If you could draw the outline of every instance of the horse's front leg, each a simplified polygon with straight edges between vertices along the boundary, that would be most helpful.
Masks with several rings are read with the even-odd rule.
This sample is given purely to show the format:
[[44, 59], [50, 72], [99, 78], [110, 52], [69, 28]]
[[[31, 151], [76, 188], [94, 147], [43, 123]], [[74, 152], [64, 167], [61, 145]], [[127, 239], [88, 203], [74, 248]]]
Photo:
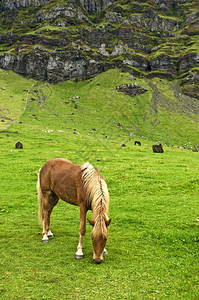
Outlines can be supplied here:
[[82, 252], [83, 244], [83, 238], [85, 234], [86, 230], [86, 217], [87, 209], [83, 206], [85, 205], [80, 205], [80, 220], [79, 237], [79, 242], [77, 247], [77, 251], [75, 255], [77, 259], [82, 259], [83, 257], [83, 250]]

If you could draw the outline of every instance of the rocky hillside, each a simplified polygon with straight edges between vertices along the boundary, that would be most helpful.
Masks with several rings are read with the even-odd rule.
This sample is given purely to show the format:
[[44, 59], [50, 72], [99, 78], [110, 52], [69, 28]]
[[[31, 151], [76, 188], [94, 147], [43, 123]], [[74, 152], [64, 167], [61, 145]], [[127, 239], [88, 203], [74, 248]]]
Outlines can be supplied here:
[[28, 77], [45, 80], [51, 83], [58, 83], [71, 78], [77, 80], [92, 77], [111, 68], [119, 68], [132, 74], [141, 77], [151, 78], [155, 76], [170, 79], [179, 79], [182, 91], [189, 96], [199, 99], [199, 41], [198, 37], [199, 31], [199, 19], [198, 0], [187, 1], [182, 0], [75, 0], [0, 0], [0, 68], [9, 69]]

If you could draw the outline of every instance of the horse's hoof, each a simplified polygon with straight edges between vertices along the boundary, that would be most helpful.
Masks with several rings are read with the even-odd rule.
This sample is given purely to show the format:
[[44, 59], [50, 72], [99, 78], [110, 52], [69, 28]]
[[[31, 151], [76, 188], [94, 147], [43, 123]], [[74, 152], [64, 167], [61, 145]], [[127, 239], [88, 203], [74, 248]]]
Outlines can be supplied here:
[[76, 255], [76, 259], [81, 260], [79, 259], [83, 259], [84, 256], [82, 255], [77, 255], [76, 253], [75, 257]]
[[108, 255], [108, 252], [105, 248], [104, 251], [104, 255]]
[[54, 237], [53, 233], [50, 231], [47, 233], [47, 237]]
[[47, 235], [49, 236], [47, 237], [54, 238], [54, 235], [52, 234], [51, 235]]
[[42, 242], [47, 243], [50, 241], [47, 239], [42, 239]]

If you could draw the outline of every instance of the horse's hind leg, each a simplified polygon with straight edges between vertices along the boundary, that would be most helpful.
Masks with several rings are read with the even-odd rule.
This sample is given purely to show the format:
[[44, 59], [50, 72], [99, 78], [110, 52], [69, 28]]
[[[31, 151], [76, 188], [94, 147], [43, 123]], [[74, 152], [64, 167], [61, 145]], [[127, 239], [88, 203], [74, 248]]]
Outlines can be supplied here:
[[50, 196], [48, 215], [47, 231], [47, 237], [54, 237], [54, 236], [50, 229], [50, 216], [54, 207], [58, 202], [59, 198], [53, 193], [52, 192]]
[[59, 199], [56, 195], [51, 192], [46, 192], [43, 196], [42, 214], [43, 228], [43, 236], [42, 241], [44, 242], [48, 242], [48, 238], [51, 237], [53, 237], [53, 234], [50, 229], [50, 216], [54, 206], [56, 205]]

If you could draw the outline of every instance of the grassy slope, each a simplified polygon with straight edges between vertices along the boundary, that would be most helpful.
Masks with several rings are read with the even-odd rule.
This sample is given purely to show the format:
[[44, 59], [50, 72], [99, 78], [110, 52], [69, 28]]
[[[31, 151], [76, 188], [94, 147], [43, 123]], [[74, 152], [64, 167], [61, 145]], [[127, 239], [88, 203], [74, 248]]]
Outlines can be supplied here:
[[[140, 121], [140, 114], [149, 113], [153, 106], [149, 101], [153, 98], [152, 88], [144, 95], [134, 98], [127, 97], [115, 91], [114, 86], [127, 81], [127, 75], [114, 70], [101, 75], [90, 81], [76, 84], [69, 82], [52, 87], [43, 82], [22, 96], [29, 98], [26, 109], [18, 121], [8, 128], [8, 137], [5, 132], [0, 134], [1, 150], [1, 168], [0, 172], [1, 186], [0, 221], [1, 225], [0, 240], [1, 259], [0, 264], [1, 271], [0, 290], [2, 299], [97, 299], [165, 299], [195, 299], [199, 296], [198, 275], [198, 205], [198, 168], [198, 153], [164, 146], [166, 152], [162, 155], [152, 153], [150, 139], [141, 139], [142, 147], [135, 147], [129, 137], [129, 132], [135, 132], [135, 124], [141, 131], [138, 135], [147, 134], [150, 126], [150, 120], [145, 123]], [[48, 245], [41, 244], [41, 230], [37, 222], [37, 214], [36, 183], [38, 170], [45, 161], [53, 157], [65, 157], [77, 163], [82, 163], [88, 160], [101, 170], [108, 185], [111, 198], [109, 215], [112, 219], [107, 247], [109, 255], [101, 266], [92, 264], [92, 251], [89, 225], [85, 238], [84, 249], [85, 259], [77, 262], [74, 257], [78, 239], [78, 209], [60, 201], [52, 214], [52, 226], [55, 236]], [[153, 81], [154, 85], [169, 95], [169, 89], [165, 82]], [[25, 145], [23, 150], [14, 149], [15, 144], [19, 139]], [[177, 133], [165, 123], [175, 139], [171, 142], [177, 141]], [[18, 87], [22, 86], [23, 78], [18, 77]], [[196, 143], [194, 134], [186, 138]], [[31, 88], [33, 82], [29, 82], [25, 89]], [[116, 128], [118, 122], [122, 124], [122, 128]], [[140, 81], [145, 88], [148, 82]], [[73, 135], [74, 129], [80, 134]], [[126, 143], [126, 148], [121, 147], [122, 143]], [[81, 98], [73, 99], [76, 94]], [[11, 89], [8, 84], [7, 93]], [[167, 116], [159, 116], [165, 120]], [[171, 114], [171, 120], [175, 117]]]
[[[33, 125], [37, 127], [46, 126], [50, 129], [62, 130], [66, 133], [76, 131], [84, 135], [93, 131], [95, 137], [102, 137], [103, 134], [120, 145], [129, 139], [129, 135], [132, 133], [138, 138], [143, 137], [150, 140], [158, 140], [169, 145], [174, 145], [183, 146], [189, 142], [192, 146], [198, 145], [198, 136], [199, 132], [198, 125], [199, 118], [198, 114], [199, 108], [199, 102], [190, 99], [180, 93], [177, 81], [170, 82], [165, 80], [157, 79], [150, 80], [138, 79], [134, 81], [128, 79], [128, 74], [122, 73], [118, 70], [111, 70], [102, 74], [91, 80], [75, 83], [69, 81], [59, 85], [51, 86], [46, 83], [41, 83], [31, 86], [32, 81], [25, 81], [29, 86], [29, 92], [22, 95], [28, 100], [28, 108], [31, 112], [24, 115], [24, 121], [27, 127]], [[130, 97], [118, 92], [115, 88], [118, 85], [135, 82], [148, 90], [147, 92], [134, 98]], [[50, 117], [43, 122], [43, 118], [46, 114]], [[121, 123], [121, 128], [116, 127], [118, 123]], [[9, 95], [9, 91], [4, 90], [3, 92]], [[21, 102], [16, 99], [16, 106]], [[20, 93], [24, 92], [24, 87]]]
[[0, 130], [3, 130], [13, 122], [15, 121], [21, 116], [22, 112], [26, 106], [27, 100], [27, 90], [32, 87], [31, 86], [34, 82], [34, 80], [30, 79], [28, 80], [20, 76], [13, 72], [8, 72], [1, 69], [0, 70], [0, 120], [4, 120], [4, 122], [0, 122]]

